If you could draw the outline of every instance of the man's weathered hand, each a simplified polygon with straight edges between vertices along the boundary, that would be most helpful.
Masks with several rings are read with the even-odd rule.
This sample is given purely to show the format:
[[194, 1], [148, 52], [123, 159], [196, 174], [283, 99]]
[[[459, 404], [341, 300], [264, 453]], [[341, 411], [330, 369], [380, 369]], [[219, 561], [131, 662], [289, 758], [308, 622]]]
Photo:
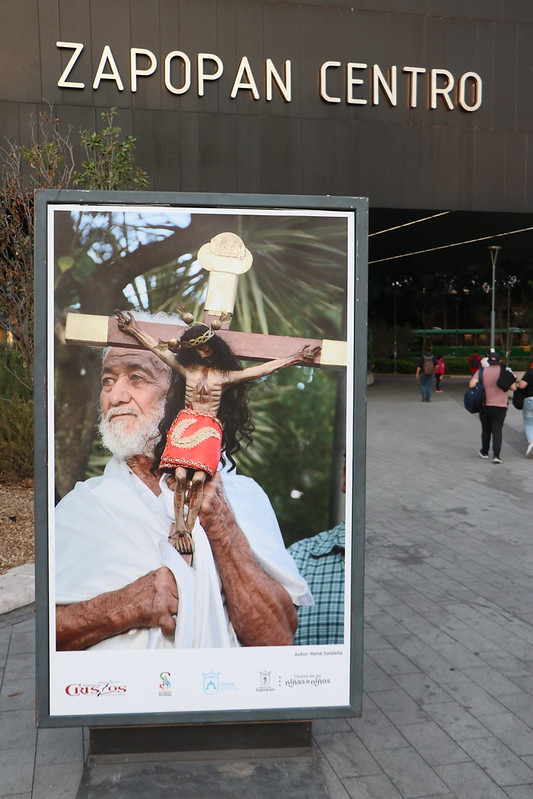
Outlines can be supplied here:
[[166, 567], [160, 567], [135, 581], [124, 588], [125, 596], [120, 600], [128, 603], [133, 615], [131, 627], [160, 627], [162, 632], [166, 636], [174, 635], [176, 625], [174, 617], [178, 609], [178, 593], [176, 583], [172, 572]]
[[166, 637], [174, 636], [176, 625], [174, 617], [177, 612], [179, 603], [177, 586], [172, 572], [166, 567], [160, 567], [120, 589], [98, 595], [92, 599], [67, 605], [57, 605], [56, 610], [56, 637], [58, 650], [82, 650], [113, 636], [126, 632], [131, 629], [159, 627]]

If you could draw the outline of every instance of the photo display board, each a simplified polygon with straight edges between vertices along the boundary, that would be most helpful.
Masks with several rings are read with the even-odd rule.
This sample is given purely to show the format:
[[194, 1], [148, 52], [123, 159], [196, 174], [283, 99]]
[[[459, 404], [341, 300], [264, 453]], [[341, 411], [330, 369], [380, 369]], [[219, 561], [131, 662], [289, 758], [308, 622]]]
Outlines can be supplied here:
[[[362, 671], [366, 356], [367, 202], [365, 198], [111, 192], [43, 191], [36, 198], [36, 558], [38, 723], [42, 726], [109, 725], [304, 718], [357, 715], [361, 709]], [[224, 467], [212, 478], [190, 448], [219, 433], [183, 416], [167, 431], [183, 404], [195, 408], [218, 391], [221, 398], [214, 414], [212, 398], [205, 415], [219, 417]], [[303, 574], [308, 558], [298, 542], [334, 529], [336, 560], [312, 598]], [[174, 477], [186, 473], [185, 516], [195, 504], [196, 476], [203, 487], [191, 555], [176, 550]], [[189, 445], [187, 466], [169, 467], [163, 481], [157, 465], [167, 435], [179, 449]], [[205, 325], [192, 344], [174, 344], [196, 323]], [[236, 361], [220, 361], [219, 338]], [[295, 606], [300, 607], [294, 640]], [[130, 332], [133, 323], [145, 339]]]

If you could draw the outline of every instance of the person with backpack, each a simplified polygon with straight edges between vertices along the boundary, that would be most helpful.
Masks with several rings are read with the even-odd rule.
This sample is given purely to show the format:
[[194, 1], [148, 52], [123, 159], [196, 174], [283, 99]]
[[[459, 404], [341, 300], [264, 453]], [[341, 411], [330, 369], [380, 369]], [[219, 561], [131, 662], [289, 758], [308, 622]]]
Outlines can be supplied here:
[[416, 379], [419, 379], [421, 396], [422, 402], [431, 402], [431, 395], [433, 379], [435, 372], [435, 368], [437, 364], [437, 359], [432, 353], [429, 347], [426, 352], [421, 356], [417, 364], [416, 373]]
[[481, 448], [478, 456], [483, 459], [489, 459], [489, 450], [492, 438], [493, 463], [498, 464], [502, 463], [500, 456], [502, 441], [502, 432], [508, 405], [508, 390], [516, 390], [516, 377], [511, 371], [501, 364], [501, 357], [496, 351], [492, 350], [487, 354], [488, 366], [477, 370], [469, 382], [469, 387], [474, 388], [479, 381], [481, 372], [484, 391], [484, 403], [479, 413], [481, 425]]

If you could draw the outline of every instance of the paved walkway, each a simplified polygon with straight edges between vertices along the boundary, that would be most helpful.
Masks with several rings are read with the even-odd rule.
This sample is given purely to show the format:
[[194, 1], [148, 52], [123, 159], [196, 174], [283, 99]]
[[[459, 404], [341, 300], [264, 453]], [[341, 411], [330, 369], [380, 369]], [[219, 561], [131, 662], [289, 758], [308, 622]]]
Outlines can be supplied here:
[[[365, 705], [362, 719], [318, 720], [313, 727], [317, 753], [330, 799], [531, 799], [533, 795], [533, 546], [530, 521], [533, 462], [526, 460], [520, 413], [510, 408], [504, 431], [501, 466], [478, 458], [480, 422], [462, 409], [463, 380], [453, 378], [445, 381], [445, 391], [427, 404], [420, 403], [414, 377], [378, 377], [368, 393], [368, 448]], [[82, 771], [84, 738], [82, 729], [33, 730], [33, 615], [30, 607], [0, 617], [0, 666], [5, 666], [0, 696], [0, 796], [21, 799], [75, 799]], [[192, 799], [173, 792], [177, 799]]]

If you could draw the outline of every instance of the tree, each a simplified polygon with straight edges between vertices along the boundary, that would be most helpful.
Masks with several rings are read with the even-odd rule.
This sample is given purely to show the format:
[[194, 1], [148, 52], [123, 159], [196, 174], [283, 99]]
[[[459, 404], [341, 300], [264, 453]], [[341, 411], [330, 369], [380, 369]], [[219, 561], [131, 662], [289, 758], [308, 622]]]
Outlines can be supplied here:
[[53, 110], [51, 106], [40, 114], [38, 129], [32, 122], [31, 135], [33, 143], [30, 147], [24, 147], [7, 140], [0, 152], [0, 308], [0, 328], [10, 333], [24, 365], [26, 374], [14, 376], [30, 389], [33, 383], [33, 267], [34, 217], [34, 190], [41, 188], [61, 188], [70, 184], [74, 166], [72, 147], [68, 137], [61, 133], [58, 119], [53, 116]]
[[25, 368], [22, 373], [13, 371], [4, 362], [4, 367], [27, 388], [32, 387], [33, 348], [32, 323], [33, 319], [33, 217], [31, 212], [33, 205], [33, 199], [30, 192], [21, 188], [14, 172], [6, 171], [0, 178], [0, 309], [0, 328], [10, 333], [23, 362]]
[[[147, 175], [134, 165], [135, 140], [132, 136], [121, 137], [121, 128], [113, 124], [116, 109], [101, 113], [104, 128], [101, 134], [82, 131], [80, 140], [88, 158], [81, 164], [82, 170], [76, 172], [73, 152], [72, 129], [62, 132], [60, 120], [54, 115], [52, 106], [48, 104], [31, 127], [31, 145], [27, 147], [8, 141], [0, 152], [0, 309], [0, 327], [11, 335], [25, 367], [24, 373], [12, 375], [30, 388], [33, 382], [33, 289], [34, 191], [47, 188], [65, 189], [75, 185], [81, 188], [141, 188], [147, 185]], [[56, 349], [59, 364], [58, 377], [66, 391], [63, 395], [68, 406], [70, 417], [67, 424], [56, 427], [57, 439], [67, 443], [64, 469], [72, 467], [74, 479], [80, 473], [75, 467], [81, 453], [86, 459], [92, 443], [92, 429], [95, 419], [94, 402], [88, 403], [86, 381], [79, 377], [93, 372], [85, 367], [94, 364], [94, 352], [80, 353], [77, 369], [73, 375], [65, 365], [60, 327], [56, 331]], [[8, 369], [7, 361], [1, 360], [2, 368]]]
[[124, 188], [145, 188], [148, 180], [146, 173], [134, 165], [135, 140], [131, 135], [121, 139], [121, 128], [112, 124], [117, 112], [115, 108], [100, 114], [105, 126], [101, 134], [81, 131], [81, 141], [88, 158], [81, 164], [83, 171], [75, 171], [71, 128], [63, 134], [60, 121], [54, 114], [53, 108], [49, 103], [46, 109], [40, 113], [38, 123], [31, 122], [31, 145], [26, 147], [8, 140], [0, 152], [0, 308], [0, 328], [10, 333], [27, 369], [26, 386], [32, 386], [33, 348], [33, 288], [34, 192], [40, 189], [53, 188], [61, 189], [70, 187], [119, 189]]

